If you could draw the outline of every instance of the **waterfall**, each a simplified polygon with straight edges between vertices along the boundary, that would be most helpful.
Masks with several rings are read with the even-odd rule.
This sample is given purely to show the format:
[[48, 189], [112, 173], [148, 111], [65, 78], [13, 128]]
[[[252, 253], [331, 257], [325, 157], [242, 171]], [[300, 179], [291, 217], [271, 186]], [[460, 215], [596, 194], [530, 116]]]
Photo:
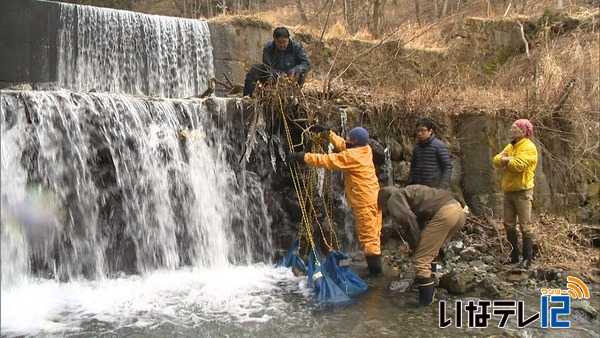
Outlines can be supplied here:
[[[2, 249], [2, 264], [2, 288], [15, 284], [30, 274], [64, 280], [77, 278], [98, 279], [120, 273], [144, 273], [158, 269], [175, 269], [182, 266], [214, 268], [237, 264], [269, 261], [272, 251], [270, 220], [266, 210], [260, 179], [237, 164], [239, 134], [223, 117], [226, 99], [211, 99], [213, 115], [208, 112], [207, 101], [144, 100], [115, 94], [67, 92], [63, 90], [51, 92], [2, 92], [1, 148], [2, 154]], [[41, 192], [55, 206], [41, 223], [24, 217], [22, 209], [31, 214], [40, 213], [37, 206], [27, 202], [33, 192]]]
[[164, 97], [189, 97], [203, 92], [207, 87], [207, 79], [213, 75], [213, 60], [209, 29], [205, 21], [158, 16], [96, 7], [67, 4], [61, 4], [61, 13], [59, 34], [58, 81], [61, 87], [81, 91], [95, 90], [109, 92], [150, 95]]

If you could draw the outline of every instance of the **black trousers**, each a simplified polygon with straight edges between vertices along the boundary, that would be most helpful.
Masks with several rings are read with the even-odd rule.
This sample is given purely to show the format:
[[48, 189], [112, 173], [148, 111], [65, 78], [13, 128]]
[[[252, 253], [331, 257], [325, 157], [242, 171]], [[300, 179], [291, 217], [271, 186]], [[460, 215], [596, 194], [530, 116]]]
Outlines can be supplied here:
[[[273, 76], [270, 69], [267, 65], [260, 63], [252, 66], [250, 70], [246, 75], [243, 94], [245, 96], [252, 96], [257, 82], [265, 83]], [[302, 86], [305, 80], [305, 73], [297, 74], [298, 85]]]

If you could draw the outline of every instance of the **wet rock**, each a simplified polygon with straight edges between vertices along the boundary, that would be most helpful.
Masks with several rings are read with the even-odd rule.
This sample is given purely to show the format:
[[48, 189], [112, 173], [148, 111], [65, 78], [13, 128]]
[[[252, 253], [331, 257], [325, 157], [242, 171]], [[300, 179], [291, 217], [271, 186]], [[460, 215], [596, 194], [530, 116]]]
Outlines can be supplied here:
[[400, 162], [392, 162], [393, 172], [393, 180], [396, 182], [407, 182], [408, 180], [409, 175], [410, 171], [410, 165], [408, 162], [402, 161]]
[[495, 276], [486, 276], [477, 284], [477, 288], [480, 290], [480, 294], [482, 298], [497, 299], [505, 299], [507, 295], [506, 296], [506, 292], [501, 291], [502, 287], [502, 282]]
[[480, 268], [482, 269], [486, 267], [486, 265], [483, 261], [479, 260], [472, 260], [474, 261], [470, 261], [469, 264], [470, 266], [476, 268]]
[[548, 281], [562, 281], [562, 275], [563, 270], [561, 269], [547, 268], [541, 268], [535, 270], [534, 278], [541, 280]]
[[451, 261], [455, 259], [455, 257], [458, 258], [456, 254], [453, 250], [449, 249], [447, 250], [445, 250], [445, 256], [443, 260], [444, 261]]
[[507, 281], [513, 283], [519, 283], [523, 281], [528, 279], [530, 277], [525, 273], [512, 273], [507, 276]]
[[468, 286], [468, 280], [464, 274], [460, 274], [453, 270], [448, 273], [442, 276], [439, 281], [439, 287], [447, 290], [450, 294], [457, 295], [461, 295], [467, 292]]
[[456, 253], [458, 253], [464, 249], [464, 243], [461, 241], [453, 241], [448, 244], [448, 248], [449, 248]]
[[411, 283], [411, 281], [407, 280], [396, 280], [398, 281], [394, 281], [389, 284], [388, 288], [390, 291], [399, 292], [404, 292], [410, 287]]
[[479, 251], [472, 247], [468, 247], [465, 249], [459, 252], [460, 258], [466, 261], [470, 261], [475, 260], [480, 258], [481, 254]]
[[475, 249], [482, 253], [487, 253], [489, 250], [488, 246], [484, 243], [474, 243], [473, 246]]
[[398, 142], [396, 140], [392, 139], [389, 143], [389, 148], [391, 160], [396, 161], [401, 161], [403, 158], [403, 149], [402, 145]]
[[591, 305], [589, 301], [585, 300], [573, 300], [571, 303], [571, 310], [574, 312], [578, 312], [584, 315], [589, 319], [594, 319], [598, 317], [598, 311]]
[[369, 139], [369, 145], [371, 146], [373, 154], [373, 161], [376, 166], [379, 166], [385, 163], [385, 158], [384, 147], [377, 141], [373, 139]]
[[498, 259], [497, 258], [492, 256], [487, 255], [482, 257], [482, 261], [487, 264], [491, 265], [497, 263]]

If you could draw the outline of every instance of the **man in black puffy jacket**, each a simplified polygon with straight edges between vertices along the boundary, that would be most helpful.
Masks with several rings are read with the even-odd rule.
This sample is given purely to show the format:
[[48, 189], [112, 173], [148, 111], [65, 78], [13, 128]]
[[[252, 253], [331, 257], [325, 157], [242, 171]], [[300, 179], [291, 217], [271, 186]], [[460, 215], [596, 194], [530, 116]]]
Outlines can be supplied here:
[[284, 27], [276, 27], [273, 33], [273, 41], [268, 42], [263, 49], [263, 57], [262, 64], [254, 64], [246, 76], [243, 95], [246, 96], [252, 96], [257, 82], [265, 83], [271, 77], [277, 78], [279, 76], [292, 76], [297, 80], [299, 85], [303, 84], [307, 73], [310, 67], [310, 63], [300, 43], [291, 40], [289, 30]]
[[421, 118], [416, 123], [415, 128], [417, 143], [413, 151], [408, 184], [419, 184], [441, 189], [446, 189], [450, 181], [452, 170], [452, 162], [447, 147], [441, 140], [437, 139], [434, 133], [434, 125], [433, 121], [427, 118]]

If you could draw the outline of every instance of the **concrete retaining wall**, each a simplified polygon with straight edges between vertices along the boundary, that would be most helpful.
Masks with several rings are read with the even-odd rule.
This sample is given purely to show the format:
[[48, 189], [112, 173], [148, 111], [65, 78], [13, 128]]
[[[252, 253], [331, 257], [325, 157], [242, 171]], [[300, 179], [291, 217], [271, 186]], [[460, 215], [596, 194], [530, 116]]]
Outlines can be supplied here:
[[60, 9], [56, 3], [41, 1], [13, 0], [2, 0], [0, 4], [0, 40], [0, 88], [15, 83], [27, 82], [34, 83], [46, 83], [56, 81], [57, 73], [57, 34], [59, 27]]

